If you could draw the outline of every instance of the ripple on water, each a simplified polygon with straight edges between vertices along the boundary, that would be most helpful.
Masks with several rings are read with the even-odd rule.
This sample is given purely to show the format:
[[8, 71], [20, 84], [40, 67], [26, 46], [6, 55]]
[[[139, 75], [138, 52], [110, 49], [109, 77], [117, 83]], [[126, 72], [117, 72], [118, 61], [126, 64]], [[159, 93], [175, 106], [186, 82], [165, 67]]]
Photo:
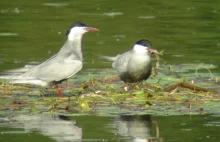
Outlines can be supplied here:
[[117, 16], [125, 14], [121, 12], [106, 12], [101, 14], [99, 13], [91, 13], [81, 12], [78, 14], [83, 15], [88, 15], [92, 16], [90, 15], [95, 16], [101, 16], [99, 15], [106, 16], [112, 17]]
[[125, 14], [121, 12], [107, 12], [102, 14], [105, 16], [109, 16], [112, 17], [117, 16]]
[[213, 122], [209, 122], [205, 124], [203, 125], [205, 126], [213, 126], [220, 127], [220, 122], [216, 122], [212, 121]]
[[173, 57], [177, 57], [178, 58], [183, 57], [185, 56], [180, 54], [176, 54], [174, 55], [170, 55]]
[[11, 33], [3, 32], [5, 33], [0, 33], [0, 36], [18, 36], [18, 33]]
[[127, 36], [125, 35], [115, 35], [112, 37], [119, 38], [125, 38]]
[[157, 17], [153, 16], [140, 16], [137, 18], [142, 19], [153, 19]]
[[81, 12], [78, 14], [82, 15], [86, 15], [95, 16], [99, 16], [101, 14], [95, 13], [91, 13]]
[[15, 13], [19, 14], [20, 13], [25, 11], [18, 9], [20, 8], [11, 8], [13, 9], [9, 8], [5, 8], [7, 9], [2, 9], [1, 8], [0, 13]]
[[180, 129], [183, 131], [192, 131], [192, 129]]
[[56, 7], [64, 7], [70, 5], [67, 3], [44, 3], [41, 5], [45, 6]]

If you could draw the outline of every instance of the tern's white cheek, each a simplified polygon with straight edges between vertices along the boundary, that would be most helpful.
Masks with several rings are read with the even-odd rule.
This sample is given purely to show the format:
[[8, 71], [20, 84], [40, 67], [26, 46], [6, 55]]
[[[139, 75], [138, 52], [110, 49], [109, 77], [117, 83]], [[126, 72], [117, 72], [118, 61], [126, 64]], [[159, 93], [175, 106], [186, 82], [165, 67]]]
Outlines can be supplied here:
[[149, 51], [147, 49], [149, 48], [141, 45], [135, 45], [133, 48], [133, 49], [136, 53], [140, 53], [145, 54]]
[[85, 27], [73, 27], [70, 31], [69, 35], [68, 36], [69, 41], [70, 40], [74, 40], [75, 38], [80, 37], [86, 32], [88, 32], [83, 28]]

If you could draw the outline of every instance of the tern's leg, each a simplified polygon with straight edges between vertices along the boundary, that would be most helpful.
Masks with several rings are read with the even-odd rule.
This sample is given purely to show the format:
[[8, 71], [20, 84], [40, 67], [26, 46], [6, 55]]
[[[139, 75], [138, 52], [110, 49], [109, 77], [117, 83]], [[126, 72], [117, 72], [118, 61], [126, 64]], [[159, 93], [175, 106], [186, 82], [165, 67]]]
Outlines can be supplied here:
[[57, 85], [57, 91], [60, 98], [64, 98], [64, 96], [61, 91], [61, 87], [60, 89], [59, 85]]
[[124, 91], [127, 92], [129, 91], [129, 83], [125, 83], [123, 86]]

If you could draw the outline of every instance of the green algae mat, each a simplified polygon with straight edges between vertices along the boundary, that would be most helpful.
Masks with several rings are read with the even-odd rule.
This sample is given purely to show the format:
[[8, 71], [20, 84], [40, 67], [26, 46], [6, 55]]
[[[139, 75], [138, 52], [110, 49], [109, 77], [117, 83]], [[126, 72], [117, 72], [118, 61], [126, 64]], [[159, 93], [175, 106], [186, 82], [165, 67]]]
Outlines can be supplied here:
[[125, 84], [118, 79], [114, 70], [112, 69], [91, 69], [83, 71], [67, 81], [62, 83], [61, 88], [65, 98], [58, 98], [58, 96], [55, 88], [44, 88], [28, 85], [12, 85], [2, 80], [0, 88], [0, 115], [4, 116], [8, 115], [32, 113], [35, 114], [49, 113], [50, 114], [79, 115], [95, 114], [98, 115], [111, 116], [123, 114], [138, 115], [144, 114], [163, 115], [179, 115], [188, 114], [190, 115], [199, 114], [203, 115], [208, 114], [220, 114], [220, 74], [212, 73], [212, 70], [217, 66], [206, 64], [201, 64], [197, 65], [193, 64], [184, 64], [180, 65], [163, 65], [158, 68], [158, 75], [152, 75], [148, 80], [141, 83], [131, 84]]

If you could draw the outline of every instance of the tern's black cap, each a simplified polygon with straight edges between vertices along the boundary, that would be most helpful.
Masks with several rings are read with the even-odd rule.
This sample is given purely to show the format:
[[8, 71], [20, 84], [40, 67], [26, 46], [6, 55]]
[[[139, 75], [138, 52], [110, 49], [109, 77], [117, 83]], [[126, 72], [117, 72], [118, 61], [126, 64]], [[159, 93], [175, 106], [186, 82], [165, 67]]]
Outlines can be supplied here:
[[151, 43], [147, 40], [145, 39], [143, 39], [136, 42], [137, 45], [147, 46], [145, 47], [151, 47]]
[[66, 35], [68, 35], [69, 34], [71, 29], [74, 27], [87, 27], [87, 25], [81, 22], [77, 22], [73, 24], [72, 24], [68, 30], [67, 29]]

